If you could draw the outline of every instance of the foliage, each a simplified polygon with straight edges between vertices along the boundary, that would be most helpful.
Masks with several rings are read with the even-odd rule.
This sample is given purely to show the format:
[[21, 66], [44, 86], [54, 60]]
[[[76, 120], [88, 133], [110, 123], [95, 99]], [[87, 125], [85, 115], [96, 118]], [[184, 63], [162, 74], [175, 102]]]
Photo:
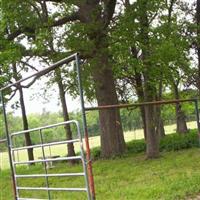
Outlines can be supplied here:
[[[188, 133], [189, 134], [183, 135], [181, 135], [176, 133], [168, 135], [161, 139], [160, 143], [160, 147], [159, 147], [161, 152], [175, 151], [185, 149], [196, 147], [199, 147], [199, 139], [196, 130], [193, 130]], [[146, 148], [146, 143], [143, 138], [140, 140], [135, 140], [127, 143], [127, 153], [133, 154], [134, 153], [138, 153], [145, 152]], [[93, 159], [99, 159], [100, 155], [101, 155], [99, 147], [94, 149], [92, 149], [92, 155]]]
[[[120, 86], [120, 81], [124, 81], [126, 85], [130, 87], [125, 87], [129, 94], [132, 89], [136, 89], [135, 81], [136, 77], [136, 73], [143, 73], [143, 77], [148, 73], [151, 78], [151, 83], [154, 87], [158, 87], [158, 83], [162, 80], [163, 85], [169, 87], [174, 80], [179, 82], [182, 84], [186, 83], [193, 72], [191, 65], [190, 54], [190, 37], [184, 33], [187, 28], [187, 20], [181, 18], [179, 1], [173, 1], [171, 11], [167, 1], [154, 1], [136, 1], [128, 6], [117, 18], [116, 23], [111, 33], [111, 47], [110, 49], [113, 55], [115, 63], [114, 71]], [[148, 20], [147, 18], [148, 23], [144, 28], [144, 21], [141, 21], [141, 13], [144, 12], [142, 5], [146, 5]], [[144, 39], [141, 33], [143, 29], [149, 38]], [[145, 72], [145, 63], [152, 66]], [[145, 55], [148, 51], [148, 57]], [[131, 87], [127, 83], [131, 83]], [[127, 95], [124, 90], [124, 95]], [[146, 43], [148, 39], [148, 46]]]

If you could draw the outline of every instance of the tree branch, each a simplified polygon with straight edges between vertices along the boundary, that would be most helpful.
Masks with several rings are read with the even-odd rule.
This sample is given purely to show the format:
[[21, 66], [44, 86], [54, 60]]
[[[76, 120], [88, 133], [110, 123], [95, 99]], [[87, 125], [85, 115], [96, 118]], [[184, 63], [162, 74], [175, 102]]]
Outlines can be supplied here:
[[15, 95], [18, 89], [17, 88], [11, 92], [13, 92], [13, 94], [9, 97], [10, 98], [6, 100], [9, 101], [15, 96]]
[[63, 25], [67, 23], [67, 22], [76, 21], [80, 19], [79, 17], [79, 13], [78, 12], [74, 12], [76, 13], [73, 13], [70, 15], [64, 17], [53, 22], [52, 23], [50, 26], [51, 27], [55, 27]]
[[105, 7], [104, 14], [103, 19], [104, 17], [105, 28], [108, 26], [113, 16], [115, 9], [116, 4], [116, 0], [104, 0]]
[[32, 69], [36, 71], [38, 71], [38, 69], [26, 62], [22, 61], [19, 61], [23, 64], [26, 65]]
[[150, 25], [157, 16], [158, 14], [158, 10], [151, 18], [150, 20], [149, 18], [149, 23]]
[[34, 78], [29, 84], [25, 85], [21, 85], [22, 88], [28, 88], [34, 84], [38, 79], [40, 76], [40, 75], [36, 76]]
[[175, 1], [176, 0], [171, 0], [170, 3], [169, 7], [168, 8], [168, 22], [170, 25], [171, 21], [171, 20], [173, 8]]
[[41, 1], [46, 2], [52, 2], [55, 3], [53, 2], [58, 3], [62, 3], [66, 1], [62, 0], [36, 0], [39, 2], [43, 2]]
[[41, 15], [38, 7], [36, 7], [38, 6], [33, 3], [28, 1], [28, 2], [33, 8], [36, 12], [39, 18], [42, 20], [42, 16]]
[[9, 34], [8, 36], [7, 34], [7, 39], [11, 41], [12, 40], [13, 40], [20, 35], [24, 33], [29, 33], [34, 34], [35, 33], [35, 29], [33, 28], [27, 27], [22, 28], [20, 30], [20, 28], [15, 31], [14, 32]]
[[43, 16], [42, 21], [47, 22], [48, 22], [48, 11], [46, 3], [46, 1], [41, 1], [40, 3], [42, 10], [42, 12]]
[[[46, 3], [50, 2], [55, 3], [61, 3], [59, 4], [63, 3], [66, 3], [66, 0], [34, 0], [40, 3], [41, 2], [48, 2]], [[80, 6], [83, 2], [83, 0], [73, 0], [75, 1], [71, 2], [73, 5]]]
[[23, 31], [19, 29], [20, 30], [17, 30], [14, 32], [8, 35], [7, 38], [9, 40], [13, 40], [17, 37], [23, 33]]

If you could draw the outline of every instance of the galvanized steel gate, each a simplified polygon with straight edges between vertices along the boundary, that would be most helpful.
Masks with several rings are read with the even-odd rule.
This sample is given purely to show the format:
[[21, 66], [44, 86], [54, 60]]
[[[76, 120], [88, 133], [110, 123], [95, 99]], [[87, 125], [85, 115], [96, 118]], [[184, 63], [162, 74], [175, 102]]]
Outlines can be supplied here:
[[[27, 177], [21, 177], [24, 175], [16, 175], [16, 165], [29, 164], [34, 161], [28, 162], [19, 162], [15, 161], [13, 154], [17, 149], [13, 147], [12, 138], [25, 133], [24, 131], [10, 135], [7, 118], [6, 105], [5, 100], [6, 90], [17, 86], [23, 82], [32, 79], [34, 80], [43, 76], [63, 65], [68, 64], [73, 61], [75, 61], [75, 66], [76, 66], [75, 70], [77, 75], [77, 80], [79, 91], [80, 103], [82, 115], [84, 136], [86, 149], [86, 162], [85, 162], [82, 146], [82, 141], [80, 133], [79, 126], [76, 122], [80, 145], [81, 145], [81, 157], [62, 158], [63, 160], [78, 159], [82, 160], [84, 172], [86, 187], [81, 189], [77, 189], [77, 191], [86, 191], [88, 195], [88, 199], [95, 200], [95, 191], [93, 175], [92, 168], [92, 163], [90, 155], [89, 138], [87, 126], [84, 101], [83, 94], [83, 90], [81, 78], [81, 74], [80, 61], [78, 53], [76, 53], [68, 57], [55, 63], [49, 67], [35, 73], [14, 83], [13, 83], [2, 88], [0, 88], [0, 97], [2, 105], [4, 120], [5, 130], [6, 136], [6, 140], [0, 140], [0, 142], [7, 142], [8, 150], [10, 165], [12, 179], [14, 192], [14, 199], [25, 199], [19, 197], [18, 191], [26, 188], [21, 188], [17, 186], [17, 182], [19, 178], [29, 178]], [[37, 190], [43, 190], [43, 189], [47, 191], [49, 196], [50, 191], [57, 191], [58, 189], [48, 187], [48, 177], [54, 176], [47, 173], [43, 175], [36, 175], [38, 176], [46, 178], [46, 187], [42, 188], [37, 188]], [[48, 158], [49, 159], [45, 158], [41, 160], [37, 160], [33, 163], [40, 163], [38, 162], [45, 163], [62, 160], [61, 158]], [[62, 191], [75, 191], [74, 188], [66, 188], [64, 189], [59, 189]], [[37, 130], [41, 132], [45, 128], [49, 127], [42, 127]], [[65, 174], [70, 176], [77, 175], [84, 175], [82, 174]], [[77, 142], [79, 141], [65, 141], [65, 143], [73, 142]], [[49, 144], [44, 144], [40, 146], [43, 150], [44, 146]], [[26, 190], [31, 190], [34, 188], [28, 188], [27, 186]], [[30, 148], [38, 148], [33, 146]], [[58, 176], [64, 175], [64, 174], [56, 175]], [[26, 147], [27, 150], [30, 147]], [[33, 130], [28, 130], [29, 132]], [[55, 145], [55, 143], [50, 144]], [[68, 123], [70, 122], [65, 122]], [[87, 175], [88, 172], [88, 177]]]
[[[29, 200], [37, 198], [26, 197], [22, 197], [20, 191], [26, 190], [31, 191], [46, 191], [48, 199], [52, 199], [51, 195], [51, 191], [57, 191], [86, 192], [87, 194], [88, 200], [91, 200], [90, 195], [88, 179], [87, 172], [87, 164], [85, 159], [82, 138], [80, 132], [80, 127], [78, 122], [74, 120], [69, 121], [48, 126], [42, 127], [37, 128], [29, 130], [13, 133], [10, 136], [10, 149], [12, 157], [12, 162], [16, 187], [16, 200]], [[44, 130], [61, 126], [71, 125], [69, 124], [74, 124], [76, 128], [77, 132], [77, 137], [76, 139], [45, 143], [43, 139]], [[50, 157], [46, 155], [45, 151], [45, 147], [56, 146], [65, 144], [70, 143], [79, 143], [80, 151], [80, 155], [71, 157]], [[49, 173], [48, 167], [48, 163], [53, 162], [64, 161], [68, 161], [71, 160], [82, 160], [83, 171], [76, 173]], [[57, 177], [59, 180], [59, 177], [73, 177], [76, 176], [80, 176], [84, 177], [85, 181], [85, 187], [81, 188], [77, 187], [77, 188], [60, 187], [54, 188], [56, 187], [50, 187], [49, 177]], [[19, 136], [27, 133], [35, 134], [39, 132], [40, 142], [41, 143], [30, 146], [15, 147], [13, 144], [14, 139]], [[37, 149], [41, 148], [42, 152], [42, 156], [40, 159], [36, 160], [29, 161], [25, 160], [21, 161], [17, 161], [15, 154], [15, 152], [20, 151], [31, 149]], [[28, 165], [34, 163], [43, 163], [44, 170], [45, 174], [17, 174], [16, 169], [17, 165]], [[31, 178], [45, 178], [45, 186], [41, 187], [35, 187], [29, 186], [23, 187], [19, 186], [18, 179], [29, 179]]]

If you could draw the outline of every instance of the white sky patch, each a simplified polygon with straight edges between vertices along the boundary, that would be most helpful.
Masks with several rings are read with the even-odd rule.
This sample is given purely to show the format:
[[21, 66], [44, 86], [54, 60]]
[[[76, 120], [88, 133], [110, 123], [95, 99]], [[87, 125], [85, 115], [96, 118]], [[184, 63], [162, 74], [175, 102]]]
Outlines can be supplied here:
[[[47, 82], [49, 81], [49, 78], [45, 76], [41, 76], [30, 88], [24, 88], [23, 90], [24, 98], [27, 114], [34, 113], [41, 113], [45, 111], [48, 112], [57, 112], [62, 110], [61, 107], [59, 96], [59, 92], [58, 87], [56, 84], [52, 84], [51, 86], [47, 86]], [[73, 99], [70, 95], [66, 93], [66, 100], [69, 112], [73, 111], [80, 110], [80, 105], [79, 96], [75, 99]], [[9, 112], [13, 112], [15, 116], [16, 115], [20, 116], [21, 115], [21, 111], [20, 107], [16, 108], [16, 102], [19, 101], [19, 93], [17, 92], [15, 96], [13, 98], [7, 105], [7, 111]], [[41, 64], [38, 60], [34, 60], [30, 62], [31, 65], [40, 70], [43, 68], [41, 67], [37, 67], [42, 65]], [[28, 77], [34, 73], [36, 73], [32, 70], [23, 74], [22, 73], [23, 78]], [[23, 81], [22, 85], [25, 85], [29, 83], [32, 79], [29, 80], [24, 82]], [[45, 66], [45, 68], [47, 67], [49, 66]]]
[[[51, 112], [57, 112], [62, 110], [60, 105], [59, 98], [58, 90], [54, 87], [54, 91], [49, 91], [48, 93], [44, 95], [41, 86], [44, 86], [42, 81], [38, 81], [38, 83], [34, 85], [35, 86], [29, 89], [24, 89], [24, 98], [25, 102], [26, 110], [28, 114], [32, 113], [36, 113]], [[66, 100], [69, 112], [79, 109], [79, 100], [77, 99], [73, 99], [68, 95], [66, 95]], [[9, 102], [8, 107], [8, 111], [13, 111], [15, 115], [21, 115], [21, 109], [19, 108], [15, 110], [10, 107], [14, 104], [19, 100], [19, 96], [17, 93], [15, 97]]]

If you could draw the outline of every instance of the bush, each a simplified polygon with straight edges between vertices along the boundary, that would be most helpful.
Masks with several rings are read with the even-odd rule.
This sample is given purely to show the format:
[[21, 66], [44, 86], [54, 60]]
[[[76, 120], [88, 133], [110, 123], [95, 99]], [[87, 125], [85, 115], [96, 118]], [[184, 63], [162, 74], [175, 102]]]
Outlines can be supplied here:
[[194, 131], [190, 131], [188, 134], [184, 135], [177, 134], [177, 133], [169, 135], [164, 138], [160, 141], [160, 151], [175, 151], [179, 150], [184, 149], [195, 147], [197, 147], [199, 146], [199, 142], [197, 132], [196, 130], [192, 130]]
[[[191, 130], [185, 135], [181, 135], [176, 133], [168, 135], [161, 139], [160, 144], [160, 151], [175, 151], [183, 149], [186, 149], [194, 147], [199, 147], [199, 141], [197, 133], [197, 130]], [[146, 150], [146, 143], [144, 139], [140, 139], [142, 140], [134, 140], [130, 142], [127, 143], [127, 153], [138, 153], [145, 152]], [[91, 150], [91, 152], [92, 159], [96, 159], [100, 158], [101, 153], [100, 148], [101, 147], [97, 147]]]

